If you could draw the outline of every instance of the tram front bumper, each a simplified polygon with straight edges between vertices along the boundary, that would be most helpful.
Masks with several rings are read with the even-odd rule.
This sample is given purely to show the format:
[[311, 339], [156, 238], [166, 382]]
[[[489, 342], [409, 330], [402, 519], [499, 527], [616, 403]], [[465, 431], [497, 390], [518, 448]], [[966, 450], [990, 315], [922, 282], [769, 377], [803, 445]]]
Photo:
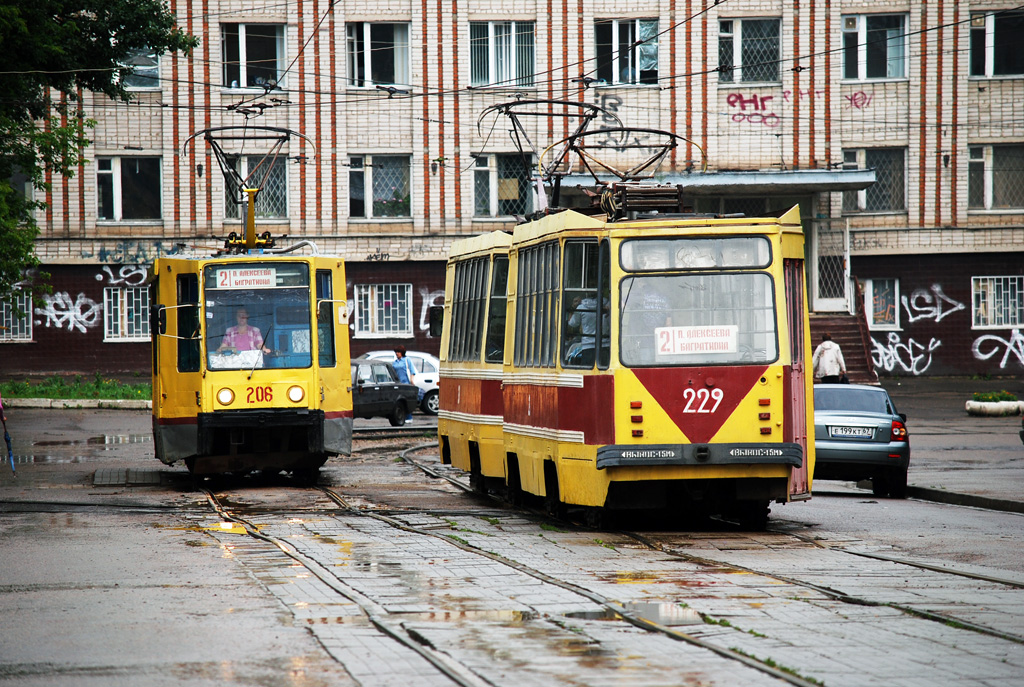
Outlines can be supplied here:
[[729, 444], [662, 444], [640, 445], [607, 445], [597, 449], [597, 470], [613, 467], [660, 466], [712, 466], [735, 465], [785, 465], [800, 469], [803, 461], [803, 451], [801, 445], [794, 443], [761, 444], [757, 443], [733, 443]]

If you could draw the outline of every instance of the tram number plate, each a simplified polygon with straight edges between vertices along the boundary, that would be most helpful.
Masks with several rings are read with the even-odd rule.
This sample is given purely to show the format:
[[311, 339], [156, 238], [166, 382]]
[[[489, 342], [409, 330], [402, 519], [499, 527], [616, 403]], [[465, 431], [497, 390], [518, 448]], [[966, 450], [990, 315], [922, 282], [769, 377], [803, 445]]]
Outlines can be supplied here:
[[273, 389], [269, 386], [259, 386], [255, 387], [247, 387], [247, 404], [272, 402], [273, 398]]
[[829, 426], [830, 437], [868, 438], [873, 437], [873, 432], [872, 428], [864, 427], [834, 426]]

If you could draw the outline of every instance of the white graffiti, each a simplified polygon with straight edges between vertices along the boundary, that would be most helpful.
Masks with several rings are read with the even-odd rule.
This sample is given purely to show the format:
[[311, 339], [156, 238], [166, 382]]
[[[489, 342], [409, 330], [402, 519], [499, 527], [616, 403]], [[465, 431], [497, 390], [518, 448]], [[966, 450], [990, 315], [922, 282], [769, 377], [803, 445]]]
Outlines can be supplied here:
[[428, 338], [430, 337], [429, 330], [429, 311], [430, 307], [437, 305], [443, 306], [444, 296], [444, 290], [439, 290], [430, 292], [423, 288], [419, 289], [421, 300], [421, 311], [419, 320], [419, 327], [420, 331], [426, 331]]
[[[1019, 329], [1014, 328], [1009, 339], [1005, 339], [997, 335], [985, 335], [976, 339], [972, 347], [973, 354], [977, 360], [990, 360], [1002, 347], [1006, 347], [1000, 363], [1000, 369], [1005, 368], [1011, 352], [1015, 355], [1019, 363], [1024, 365], [1024, 338]], [[991, 344], [992, 348], [986, 352], [982, 352], [982, 345]]]
[[923, 319], [933, 320], [939, 322], [952, 313], [965, 309], [965, 305], [945, 295], [940, 284], [933, 284], [930, 290], [920, 289], [914, 290], [909, 299], [905, 295], [901, 297], [901, 302], [908, 316], [910, 324]]
[[53, 326], [59, 329], [65, 327], [70, 331], [77, 330], [83, 334], [88, 329], [98, 325], [102, 311], [102, 307], [83, 293], [79, 293], [76, 299], [72, 301], [68, 292], [59, 292], [54, 294], [41, 296], [46, 302], [44, 307], [35, 308], [34, 314], [42, 316], [43, 320], [36, 320], [36, 325], [43, 324], [48, 328]]
[[920, 375], [930, 367], [932, 360], [932, 353], [941, 345], [941, 341], [933, 338], [928, 342], [927, 346], [917, 343], [914, 339], [910, 339], [904, 344], [898, 334], [891, 332], [888, 336], [888, 342], [886, 346], [872, 338], [873, 349], [872, 358], [874, 366], [891, 372], [898, 366], [905, 372], [916, 375]]
[[[103, 266], [101, 271], [106, 272], [108, 285], [113, 286], [120, 285], [135, 286], [144, 284], [147, 276], [147, 268], [143, 265], [126, 265], [119, 268], [117, 277], [115, 276], [110, 266]], [[97, 273], [95, 277], [97, 281], [103, 281], [104, 277], [102, 273]]]

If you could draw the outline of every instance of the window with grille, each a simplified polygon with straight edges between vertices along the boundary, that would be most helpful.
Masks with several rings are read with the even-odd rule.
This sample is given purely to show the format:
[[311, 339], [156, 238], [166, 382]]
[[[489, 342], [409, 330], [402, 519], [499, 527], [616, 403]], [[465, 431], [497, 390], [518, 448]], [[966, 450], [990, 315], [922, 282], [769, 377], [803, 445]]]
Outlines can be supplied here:
[[848, 15], [842, 17], [843, 27], [843, 36], [844, 78], [857, 80], [891, 78], [901, 78], [906, 76], [906, 32], [907, 16], [900, 15]]
[[597, 65], [597, 78], [605, 84], [658, 84], [658, 19], [604, 19], [595, 21], [595, 53]]
[[555, 362], [556, 343], [558, 335], [558, 314], [559, 246], [556, 241], [519, 250], [516, 307], [514, 359], [516, 366], [553, 367]]
[[122, 83], [127, 89], [151, 89], [160, 87], [159, 72], [159, 57], [151, 48], [143, 48], [129, 51], [129, 55], [123, 64], [132, 69], [132, 73], [123, 76]]
[[357, 309], [354, 334], [358, 338], [413, 337], [412, 284], [357, 284], [354, 288]]
[[900, 329], [899, 318], [899, 306], [900, 302], [899, 289], [899, 279], [884, 278], [880, 279], [864, 279], [864, 302], [869, 328], [873, 330], [896, 330]]
[[719, 22], [719, 82], [780, 82], [779, 70], [780, 48], [780, 27], [781, 23], [779, 19], [724, 19]]
[[993, 77], [1024, 74], [1024, 52], [1020, 48], [1020, 39], [1024, 34], [1024, 12], [1017, 10], [988, 13], [972, 13], [970, 28], [970, 76]]
[[230, 88], [278, 88], [281, 75], [284, 70], [284, 26], [276, 24], [231, 24], [222, 24], [222, 38], [221, 42], [223, 66], [223, 86]]
[[23, 342], [32, 340], [32, 299], [30, 293], [19, 289], [14, 291], [10, 299], [6, 302], [0, 303], [0, 342]]
[[[349, 187], [349, 216], [355, 218], [404, 218], [411, 217], [411, 193], [410, 188], [411, 160], [409, 156], [366, 155], [350, 157]], [[366, 198], [368, 189], [371, 197]]]
[[378, 84], [408, 84], [410, 77], [409, 23], [384, 23], [354, 22], [347, 25], [348, 75], [349, 85], [356, 87], [371, 87]]
[[475, 213], [476, 217], [523, 216], [533, 211], [532, 168], [532, 155], [525, 159], [523, 155], [517, 154], [482, 154], [476, 156], [474, 177]]
[[858, 191], [846, 191], [843, 195], [843, 212], [885, 212], [906, 210], [906, 165], [905, 160], [906, 150], [902, 148], [872, 148], [874, 149], [843, 150], [845, 170], [859, 168], [874, 169], [876, 181], [866, 189]]
[[981, 277], [972, 277], [972, 329], [1018, 328], [1024, 326], [1024, 276], [983, 276]]
[[161, 157], [98, 157], [96, 161], [97, 173], [97, 219], [103, 221], [152, 220], [161, 219]]
[[[288, 217], [286, 157], [269, 157], [261, 156], [232, 156], [228, 159], [245, 182], [245, 188], [259, 188], [255, 202], [255, 217], [265, 219], [283, 219]], [[225, 218], [238, 219], [242, 217], [242, 204], [248, 197], [230, 178], [226, 184]]]
[[968, 208], [983, 210], [996, 209], [1024, 209], [1024, 143], [1014, 145], [969, 146], [968, 178]]
[[104, 341], [150, 341], [149, 290], [145, 287], [106, 287], [104, 291]]
[[515, 86], [529, 86], [534, 84], [535, 55], [534, 22], [493, 21], [489, 22], [470, 22], [470, 57], [471, 85], [475, 87], [492, 85]]

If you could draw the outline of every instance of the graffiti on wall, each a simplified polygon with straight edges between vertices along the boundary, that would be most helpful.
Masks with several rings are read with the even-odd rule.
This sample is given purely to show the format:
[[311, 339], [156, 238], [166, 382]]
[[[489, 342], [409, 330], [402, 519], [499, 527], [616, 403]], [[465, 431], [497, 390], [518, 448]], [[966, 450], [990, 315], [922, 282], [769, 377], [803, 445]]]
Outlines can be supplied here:
[[929, 290], [919, 289], [914, 290], [909, 298], [905, 295], [901, 297], [901, 302], [908, 316], [908, 321], [912, 323], [922, 320], [929, 320], [938, 323], [944, 318], [955, 312], [965, 309], [964, 304], [945, 295], [942, 288], [939, 284], [933, 284]]
[[977, 360], [984, 361], [991, 359], [999, 352], [1003, 352], [999, 368], [1004, 370], [1011, 354], [1016, 357], [1018, 364], [1024, 365], [1024, 337], [1018, 328], [1014, 328], [1008, 339], [992, 334], [982, 336], [976, 339], [972, 347], [972, 353]]
[[780, 120], [769, 105], [775, 99], [773, 95], [763, 96], [755, 94], [747, 95], [740, 93], [731, 93], [726, 96], [726, 103], [731, 108], [736, 108], [740, 111], [732, 113], [731, 120], [736, 123], [746, 122], [753, 124], [760, 124], [773, 128], [779, 126]]
[[105, 278], [107, 286], [140, 286], [144, 284], [147, 276], [147, 268], [142, 265], [124, 265], [119, 268], [116, 275], [110, 266], [105, 265], [100, 272], [95, 275], [95, 279], [102, 282]]
[[163, 241], [143, 240], [137, 241], [131, 240], [117, 241], [111, 246], [103, 245], [97, 252], [82, 251], [79, 256], [87, 259], [94, 258], [100, 263], [123, 264], [132, 264], [136, 265], [150, 263], [156, 258], [163, 256], [172, 256], [182, 253], [185, 248], [185, 244], [169, 243]]
[[910, 337], [904, 344], [898, 333], [890, 332], [885, 346], [872, 337], [872, 358], [874, 366], [890, 373], [898, 369], [908, 374], [919, 375], [925, 372], [931, 365], [933, 352], [942, 345], [941, 341], [931, 337], [927, 345], [919, 343]]
[[419, 320], [419, 330], [427, 333], [428, 338], [430, 337], [429, 330], [429, 309], [433, 306], [443, 306], [444, 298], [444, 289], [431, 292], [424, 288], [419, 289], [421, 300], [421, 311]]
[[80, 292], [73, 302], [68, 292], [58, 292], [51, 295], [45, 294], [40, 297], [46, 302], [44, 306], [35, 308], [34, 313], [42, 319], [35, 319], [35, 324], [47, 327], [64, 328], [82, 333], [99, 324], [102, 308], [100, 304]]

